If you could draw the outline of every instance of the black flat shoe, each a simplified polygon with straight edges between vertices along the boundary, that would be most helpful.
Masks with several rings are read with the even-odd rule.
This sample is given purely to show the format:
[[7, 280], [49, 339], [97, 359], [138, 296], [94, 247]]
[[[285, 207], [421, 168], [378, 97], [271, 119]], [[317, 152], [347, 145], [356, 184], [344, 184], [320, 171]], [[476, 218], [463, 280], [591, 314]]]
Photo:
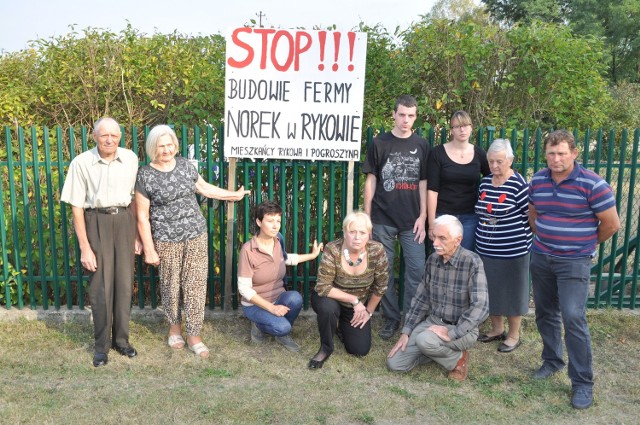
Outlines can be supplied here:
[[505, 340], [507, 336], [506, 332], [503, 331], [503, 333], [498, 335], [490, 336], [486, 334], [482, 334], [478, 336], [477, 341], [479, 342], [486, 343], [494, 341], [503, 341]]
[[311, 369], [318, 369], [322, 368], [326, 358], [323, 360], [318, 360], [310, 359], [308, 364], [308, 368]]
[[103, 353], [101, 353], [95, 352], [93, 358], [93, 366], [96, 367], [105, 366], [108, 362], [108, 358], [107, 354]]
[[518, 340], [516, 344], [512, 346], [510, 346], [504, 343], [500, 344], [500, 345], [497, 350], [498, 351], [502, 353], [508, 353], [513, 351], [518, 348], [521, 344], [521, 340]]
[[129, 346], [123, 347], [115, 346], [114, 348], [120, 355], [129, 357], [130, 358], [136, 357], [137, 353], [137, 351], [131, 345], [127, 345]]
[[[319, 369], [323, 367], [324, 363], [330, 356], [331, 355], [327, 355], [321, 360], [317, 360], [313, 358], [309, 360], [308, 367], [310, 369]], [[315, 357], [319, 354], [315, 354], [317, 355], [313, 357]]]

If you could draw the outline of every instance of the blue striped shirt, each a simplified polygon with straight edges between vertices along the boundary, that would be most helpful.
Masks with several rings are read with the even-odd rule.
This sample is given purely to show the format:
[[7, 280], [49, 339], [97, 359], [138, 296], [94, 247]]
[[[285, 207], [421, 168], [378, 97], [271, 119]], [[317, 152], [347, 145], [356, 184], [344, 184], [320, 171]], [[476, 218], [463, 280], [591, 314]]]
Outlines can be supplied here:
[[479, 217], [479, 222], [476, 231], [476, 251], [483, 256], [498, 258], [516, 258], [528, 254], [531, 248], [532, 234], [528, 219], [528, 184], [520, 174], [515, 172], [505, 183], [497, 187], [492, 184], [492, 175], [482, 178], [479, 189], [479, 197], [474, 211]]
[[546, 168], [536, 173], [531, 180], [529, 190], [529, 201], [535, 209], [537, 214], [536, 224], [536, 233], [533, 246], [534, 252], [550, 255], [573, 258], [593, 256], [597, 247], [599, 221], [596, 214], [607, 210], [615, 206], [615, 198], [609, 184], [597, 174], [583, 167], [574, 160], [574, 168], [569, 176], [558, 184], [552, 179], [550, 170]]

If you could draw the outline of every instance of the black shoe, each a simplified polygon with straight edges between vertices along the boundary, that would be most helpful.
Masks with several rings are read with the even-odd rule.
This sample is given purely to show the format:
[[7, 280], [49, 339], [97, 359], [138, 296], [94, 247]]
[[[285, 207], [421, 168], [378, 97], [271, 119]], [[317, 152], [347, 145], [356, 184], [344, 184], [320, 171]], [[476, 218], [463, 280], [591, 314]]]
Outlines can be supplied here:
[[477, 341], [479, 342], [486, 343], [494, 341], [503, 341], [505, 340], [507, 336], [506, 332], [503, 331], [503, 333], [498, 335], [490, 336], [486, 334], [482, 334], [478, 336]]
[[331, 355], [325, 355], [325, 357], [320, 360], [317, 360], [316, 357], [318, 357], [323, 354], [325, 354], [321, 351], [319, 351], [313, 358], [309, 360], [308, 367], [310, 369], [318, 369], [322, 368], [324, 363], [330, 356]]
[[379, 331], [379, 335], [381, 339], [387, 340], [391, 338], [396, 332], [399, 328], [399, 322], [390, 320], [387, 320], [384, 325], [382, 329]]
[[519, 340], [512, 346], [508, 345], [503, 342], [496, 350], [502, 353], [508, 353], [513, 351], [518, 348], [521, 344], [521, 340]]
[[95, 352], [93, 358], [93, 366], [96, 367], [105, 366], [108, 362], [108, 358], [107, 354], [103, 353]]
[[137, 351], [131, 345], [127, 345], [129, 346], [123, 347], [115, 346], [114, 348], [120, 355], [129, 357], [130, 358], [136, 357], [137, 353]]

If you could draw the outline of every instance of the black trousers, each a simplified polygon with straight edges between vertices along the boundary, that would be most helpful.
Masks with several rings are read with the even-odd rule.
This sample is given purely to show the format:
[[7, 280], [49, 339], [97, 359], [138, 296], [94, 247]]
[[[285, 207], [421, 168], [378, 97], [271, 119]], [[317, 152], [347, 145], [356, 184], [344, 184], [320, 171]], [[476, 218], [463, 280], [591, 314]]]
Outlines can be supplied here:
[[311, 304], [313, 309], [317, 315], [318, 328], [321, 341], [321, 348], [324, 353], [328, 355], [332, 354], [334, 350], [333, 338], [339, 325], [342, 333], [345, 350], [350, 354], [358, 356], [363, 356], [367, 355], [371, 347], [371, 321], [367, 322], [362, 329], [351, 326], [350, 322], [353, 316], [354, 311], [352, 307], [345, 307], [336, 300], [318, 295], [313, 289], [311, 292]]
[[124, 347], [128, 345], [134, 263], [135, 219], [128, 209], [116, 214], [104, 214], [89, 210], [85, 211], [85, 223], [88, 240], [97, 260], [97, 270], [90, 277], [89, 296], [94, 324], [95, 352], [107, 353], [113, 345]]

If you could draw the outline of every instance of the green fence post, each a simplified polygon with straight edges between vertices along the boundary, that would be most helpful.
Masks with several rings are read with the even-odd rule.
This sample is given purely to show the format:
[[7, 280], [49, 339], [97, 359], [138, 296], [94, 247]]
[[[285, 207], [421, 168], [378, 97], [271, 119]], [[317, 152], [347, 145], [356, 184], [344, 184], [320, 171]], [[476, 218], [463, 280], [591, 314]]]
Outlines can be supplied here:
[[[15, 167], [14, 163], [12, 142], [10, 129], [7, 125], [5, 128], [5, 137], [7, 149], [7, 175], [9, 188], [10, 202], [10, 208], [13, 246], [14, 268], [18, 273], [16, 277], [17, 283], [17, 303], [18, 309], [22, 309], [24, 305], [23, 279], [20, 255], [20, 236], [22, 233], [18, 226], [17, 203], [17, 196], [15, 182]], [[22, 129], [18, 127], [18, 133]], [[29, 234], [25, 232], [25, 237]]]
[[[637, 212], [636, 216], [635, 243], [632, 278], [631, 281], [631, 297], [629, 306], [631, 309], [635, 309], [636, 305], [638, 290], [638, 280], [640, 272], [640, 250], [638, 245], [640, 236], [640, 208], [634, 208]], [[633, 153], [630, 183], [630, 188], [635, 188], [636, 186], [639, 150], [640, 146], [640, 128], [634, 131]]]
[[24, 133], [21, 127], [18, 131], [20, 174], [23, 208], [23, 215], [25, 222], [25, 241], [27, 268], [27, 275], [29, 286], [29, 302], [32, 309], [36, 308], [35, 288], [33, 259], [32, 250], [32, 244], [30, 243], [32, 236], [30, 213], [29, 208], [30, 205], [28, 179], [28, 168]]
[[[4, 196], [5, 192], [3, 188], [4, 172], [3, 173], [2, 161], [0, 161], [0, 246], [1, 250], [0, 252], [2, 264], [2, 281], [4, 282], [5, 300], [5, 305], [7, 309], [10, 309], [12, 304], [11, 299], [11, 284], [9, 278], [9, 264], [7, 252], [8, 248], [7, 241], [7, 234], [5, 226], [5, 200]], [[8, 145], [10, 142], [7, 138], [4, 142]], [[7, 128], [5, 127], [5, 132]]]
[[[56, 310], [59, 310], [61, 306], [60, 294], [59, 275], [57, 263], [59, 252], [57, 245], [58, 229], [55, 225], [55, 214], [56, 210], [53, 198], [53, 192], [52, 171], [49, 134], [47, 126], [44, 130], [45, 169], [47, 196], [47, 204], [49, 233], [49, 237], [51, 242], [50, 251], [50, 256], [52, 263], [51, 268], [52, 272], [54, 304]], [[41, 271], [45, 274], [46, 267]]]
[[[69, 241], [73, 236], [69, 233], [67, 211], [67, 204], [58, 199], [60, 210], [60, 228], [62, 236], [63, 266], [65, 283], [66, 299], [66, 305], [69, 310], [73, 308], [72, 285], [70, 267], [70, 261], [69, 254], [70, 250]], [[65, 165], [63, 151], [62, 151], [64, 135], [63, 130], [59, 125], [56, 128], [57, 152], [58, 186], [58, 193], [61, 193], [64, 184], [65, 172]], [[68, 130], [72, 132], [72, 127]]]
[[[619, 267], [617, 265], [614, 270], [610, 271], [610, 284], [613, 284], [613, 277], [614, 273], [619, 273], [619, 278], [618, 301], [617, 305], [618, 309], [622, 308], [624, 303], [626, 283], [627, 283], [626, 272], [628, 253], [628, 248], [630, 232], [630, 219], [629, 210], [627, 207], [627, 211], [624, 229], [622, 256]], [[624, 181], [623, 177], [625, 168], [628, 133], [625, 128], [622, 133], [617, 171], [617, 178], [618, 182], [616, 192], [616, 203], [618, 210], [620, 215], [622, 203], [622, 194], [624, 190]], [[617, 249], [618, 233], [612, 236], [611, 253], [616, 253]], [[631, 186], [626, 199], [633, 199], [629, 194], [633, 194], [633, 189]], [[612, 254], [612, 263], [615, 262], [615, 258]]]

